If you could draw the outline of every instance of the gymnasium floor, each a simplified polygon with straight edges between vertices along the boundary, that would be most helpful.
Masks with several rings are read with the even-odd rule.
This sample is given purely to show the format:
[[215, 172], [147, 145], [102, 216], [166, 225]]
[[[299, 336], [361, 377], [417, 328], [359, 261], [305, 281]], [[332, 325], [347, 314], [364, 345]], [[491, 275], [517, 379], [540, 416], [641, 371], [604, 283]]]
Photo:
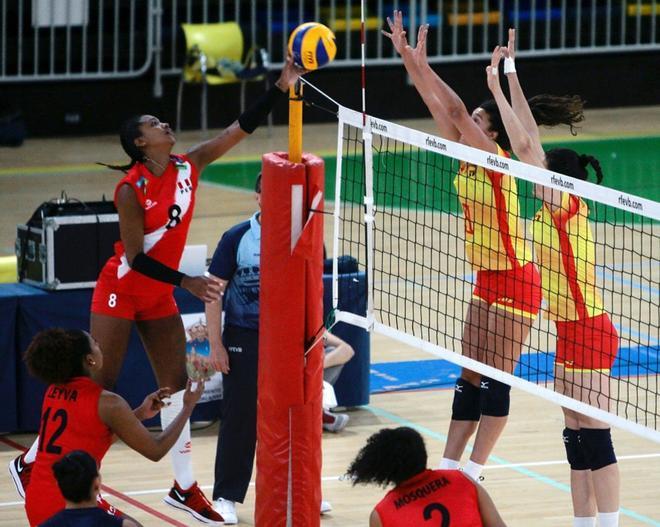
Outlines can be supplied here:
[[[568, 468], [561, 439], [562, 420], [560, 408], [521, 392], [514, 391], [510, 421], [484, 472], [484, 483], [508, 525], [516, 527], [570, 525], [572, 517], [568, 484]], [[12, 254], [16, 223], [23, 223], [40, 203], [66, 190], [69, 196], [85, 200], [112, 195], [119, 174], [92, 165], [94, 161], [115, 162], [124, 159], [115, 136], [109, 137], [31, 140], [19, 149], [0, 149], [0, 255]], [[324, 526], [366, 526], [369, 511], [383, 493], [379, 488], [352, 487], [339, 477], [370, 434], [385, 426], [415, 425], [424, 435], [429, 452], [429, 464], [435, 467], [441, 455], [451, 407], [452, 390], [433, 390], [372, 395], [370, 406], [351, 411], [351, 424], [342, 434], [323, 434], [323, 497], [332, 502], [334, 510], [321, 521]], [[195, 525], [188, 516], [165, 506], [161, 501], [171, 484], [171, 469], [167, 459], [155, 465], [119, 443], [114, 445], [104, 460], [103, 473], [109, 501], [147, 525]], [[660, 525], [660, 445], [615, 429], [614, 438], [622, 476], [622, 526]], [[198, 203], [188, 243], [206, 243], [211, 253], [222, 231], [254, 212], [252, 193], [204, 183], [198, 193]], [[637, 135], [658, 135], [660, 107], [617, 110], [596, 110], [589, 112], [581, 137], [598, 138]], [[206, 490], [212, 485], [217, 424], [194, 433], [194, 460], [197, 479]], [[237, 160], [258, 156], [262, 152], [286, 149], [286, 130], [277, 127], [269, 139], [264, 126], [227, 157]], [[430, 359], [428, 355], [377, 335], [372, 338], [372, 359], [374, 363]], [[0, 527], [26, 525], [23, 508], [9, 478], [0, 475]], [[336, 126], [314, 125], [305, 127], [305, 150], [324, 154], [332, 151], [336, 144]], [[17, 453], [16, 447], [30, 445], [34, 435], [13, 435], [0, 438], [0, 466], [5, 466]], [[252, 486], [245, 503], [237, 509], [243, 525], [253, 525], [254, 490]], [[198, 133], [183, 133], [177, 150], [183, 150], [201, 139]], [[414, 121], [405, 125], [434, 131], [431, 121]], [[330, 220], [327, 221], [326, 242], [331, 240]], [[547, 133], [555, 139], [561, 132]]]

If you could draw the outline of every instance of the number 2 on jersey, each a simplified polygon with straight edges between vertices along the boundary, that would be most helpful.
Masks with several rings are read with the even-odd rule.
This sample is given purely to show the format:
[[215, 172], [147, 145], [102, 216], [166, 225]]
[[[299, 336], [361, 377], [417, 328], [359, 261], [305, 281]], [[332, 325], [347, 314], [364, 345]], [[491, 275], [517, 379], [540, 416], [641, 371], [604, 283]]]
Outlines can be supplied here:
[[465, 228], [467, 234], [474, 234], [474, 225], [469, 205], [463, 202], [461, 203], [463, 210], [464, 214]]
[[38, 450], [43, 451], [44, 442], [45, 442], [50, 431], [49, 421], [54, 424], [55, 422], [59, 421], [57, 427], [48, 440], [46, 444], [45, 452], [49, 453], [61, 455], [62, 450], [61, 446], [57, 445], [56, 442], [65, 430], [68, 422], [68, 415], [65, 409], [57, 409], [50, 420], [51, 408], [48, 408], [43, 415], [41, 428], [39, 436], [39, 441]]
[[436, 511], [440, 512], [441, 517], [440, 518], [441, 522], [438, 524], [438, 527], [450, 527], [450, 515], [448, 509], [443, 505], [439, 503], [431, 503], [424, 508], [423, 513], [423, 518], [427, 521], [433, 519], [433, 513]]

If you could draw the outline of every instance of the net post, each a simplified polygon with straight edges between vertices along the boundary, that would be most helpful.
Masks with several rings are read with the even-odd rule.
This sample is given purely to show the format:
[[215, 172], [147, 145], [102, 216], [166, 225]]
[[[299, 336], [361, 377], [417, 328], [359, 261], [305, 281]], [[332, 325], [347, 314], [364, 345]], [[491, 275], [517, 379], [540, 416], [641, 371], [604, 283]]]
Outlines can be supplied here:
[[303, 110], [302, 99], [303, 85], [299, 78], [298, 80], [289, 90], [289, 161], [299, 164], [302, 160], [302, 120]]

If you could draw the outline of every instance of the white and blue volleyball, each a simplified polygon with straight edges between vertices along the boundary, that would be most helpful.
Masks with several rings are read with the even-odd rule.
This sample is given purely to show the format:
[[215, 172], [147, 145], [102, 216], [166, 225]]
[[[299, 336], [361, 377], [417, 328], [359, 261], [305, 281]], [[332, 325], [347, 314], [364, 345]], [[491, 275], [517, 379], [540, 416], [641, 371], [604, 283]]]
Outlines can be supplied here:
[[288, 45], [289, 52], [292, 56], [295, 64], [307, 70], [315, 70], [326, 65], [334, 59], [336, 54], [335, 34], [325, 25], [315, 22], [309, 22], [300, 25], [291, 33]]

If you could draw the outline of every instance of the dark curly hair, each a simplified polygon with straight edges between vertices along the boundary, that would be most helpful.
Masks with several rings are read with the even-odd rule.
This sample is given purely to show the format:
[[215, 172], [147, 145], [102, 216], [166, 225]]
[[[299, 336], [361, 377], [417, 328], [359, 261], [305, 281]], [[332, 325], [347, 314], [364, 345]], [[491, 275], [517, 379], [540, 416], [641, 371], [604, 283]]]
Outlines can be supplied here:
[[[541, 94], [527, 99], [530, 109], [538, 126], [554, 127], [563, 124], [569, 126], [572, 134], [576, 136], [577, 132], [574, 125], [584, 120], [584, 102], [578, 95], [568, 96], [557, 96], [545, 94]], [[490, 122], [490, 130], [497, 133], [496, 142], [505, 150], [511, 150], [510, 141], [496, 103], [492, 98], [478, 105], [488, 114]]]
[[57, 482], [59, 489], [66, 500], [75, 503], [79, 503], [90, 500], [94, 497], [91, 494], [93, 480], [99, 476], [96, 462], [91, 455], [82, 450], [74, 450], [64, 456], [52, 466], [53, 473]]
[[145, 161], [145, 155], [141, 149], [135, 144], [135, 139], [142, 136], [142, 131], [140, 130], [142, 115], [135, 115], [124, 121], [120, 128], [120, 142], [124, 151], [130, 157], [130, 162], [125, 165], [111, 165], [99, 162], [98, 164], [114, 170], [118, 170], [125, 173], [137, 163]]
[[603, 178], [603, 174], [601, 166], [599, 162], [595, 157], [584, 154], [579, 154], [573, 150], [562, 148], [557, 148], [546, 151], [546, 166], [550, 170], [582, 180], [587, 180], [588, 176], [587, 166], [591, 165], [594, 170], [596, 175], [597, 183], [600, 184]]
[[75, 377], [87, 375], [82, 360], [92, 351], [88, 334], [80, 329], [67, 330], [60, 328], [52, 328], [40, 332], [33, 339], [25, 352], [24, 359], [30, 373], [46, 384], [65, 384]]
[[368, 484], [373, 483], [384, 487], [391, 484], [396, 486], [425, 470], [427, 463], [427, 453], [423, 439], [417, 431], [408, 427], [400, 427], [395, 429], [382, 429], [368, 438], [367, 443], [360, 451], [348, 468], [347, 476], [351, 478], [354, 485], [358, 483]]

